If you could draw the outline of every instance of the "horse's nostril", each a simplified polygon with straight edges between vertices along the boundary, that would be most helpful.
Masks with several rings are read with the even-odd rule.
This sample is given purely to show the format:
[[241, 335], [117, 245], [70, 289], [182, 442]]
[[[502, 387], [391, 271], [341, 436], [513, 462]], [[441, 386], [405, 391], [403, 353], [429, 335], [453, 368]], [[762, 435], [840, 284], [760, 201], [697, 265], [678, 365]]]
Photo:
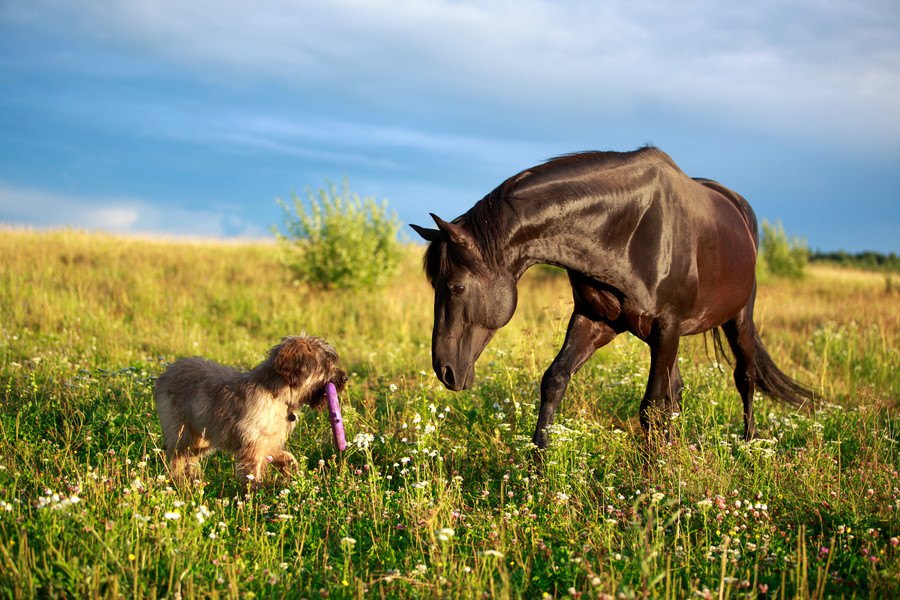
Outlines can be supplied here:
[[449, 365], [445, 365], [441, 370], [441, 379], [444, 384], [449, 388], [453, 388], [455, 380], [453, 370]]

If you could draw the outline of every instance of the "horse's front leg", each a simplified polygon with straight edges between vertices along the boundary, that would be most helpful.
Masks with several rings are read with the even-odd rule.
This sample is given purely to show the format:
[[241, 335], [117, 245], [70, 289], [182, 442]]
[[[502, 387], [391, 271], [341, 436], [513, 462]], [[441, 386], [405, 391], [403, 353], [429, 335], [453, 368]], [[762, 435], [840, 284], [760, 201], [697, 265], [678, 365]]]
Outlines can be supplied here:
[[658, 326], [647, 341], [651, 352], [651, 362], [647, 388], [640, 407], [640, 422], [651, 441], [661, 432], [668, 439], [672, 438], [671, 417], [673, 412], [680, 411], [682, 382], [677, 363], [677, 356], [680, 338], [677, 328], [673, 327]]
[[549, 443], [549, 435], [546, 429], [553, 421], [555, 411], [561, 400], [571, 377], [590, 357], [596, 350], [610, 342], [617, 334], [607, 323], [590, 320], [582, 314], [574, 313], [570, 320], [565, 340], [560, 351], [543, 376], [541, 384], [541, 403], [535, 432], [532, 441], [539, 449], [545, 449]]

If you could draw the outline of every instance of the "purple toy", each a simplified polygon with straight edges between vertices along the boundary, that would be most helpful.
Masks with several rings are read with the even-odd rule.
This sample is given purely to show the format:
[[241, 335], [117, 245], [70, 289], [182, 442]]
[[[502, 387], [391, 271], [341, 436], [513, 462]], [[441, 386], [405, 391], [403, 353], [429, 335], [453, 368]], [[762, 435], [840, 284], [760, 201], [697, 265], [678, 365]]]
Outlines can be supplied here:
[[335, 444], [339, 451], [343, 452], [347, 446], [337, 391], [333, 383], [329, 382], [326, 387], [329, 415]]

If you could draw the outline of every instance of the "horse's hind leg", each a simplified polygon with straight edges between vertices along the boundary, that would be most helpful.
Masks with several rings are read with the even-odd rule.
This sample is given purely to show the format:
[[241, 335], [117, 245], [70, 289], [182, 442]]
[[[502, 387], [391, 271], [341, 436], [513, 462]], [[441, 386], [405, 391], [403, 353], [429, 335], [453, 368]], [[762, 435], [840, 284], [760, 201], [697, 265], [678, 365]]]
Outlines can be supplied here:
[[753, 413], [753, 399], [756, 385], [754, 333], [755, 329], [752, 319], [753, 296], [750, 301], [737, 317], [725, 323], [722, 327], [735, 358], [734, 381], [743, 403], [744, 428], [744, 439], [749, 441], [755, 434], [755, 423]]
[[541, 450], [549, 445], [549, 435], [546, 429], [553, 421], [554, 413], [564, 394], [571, 376], [585, 363], [596, 350], [610, 342], [618, 334], [607, 323], [595, 321], [575, 312], [570, 319], [565, 340], [560, 351], [543, 376], [541, 384], [541, 403], [535, 432], [532, 441]]

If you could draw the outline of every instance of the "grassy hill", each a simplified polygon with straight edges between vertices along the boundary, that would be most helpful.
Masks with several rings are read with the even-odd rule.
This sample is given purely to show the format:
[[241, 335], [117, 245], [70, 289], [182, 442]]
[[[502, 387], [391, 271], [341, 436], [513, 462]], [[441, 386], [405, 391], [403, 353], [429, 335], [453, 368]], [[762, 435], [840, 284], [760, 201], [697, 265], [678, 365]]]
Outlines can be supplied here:
[[[279, 262], [275, 244], [141, 240], [70, 231], [42, 232], [3, 230], [0, 234], [0, 591], [2, 597], [197, 597], [624, 597], [889, 597], [900, 594], [900, 420], [897, 413], [900, 396], [900, 296], [879, 274], [812, 266], [804, 282], [765, 281], [758, 292], [757, 321], [770, 353], [785, 371], [823, 391], [830, 402], [814, 415], [795, 413], [764, 399], [756, 403], [758, 441], [741, 443], [740, 403], [727, 364], [717, 365], [703, 337], [685, 340], [680, 363], [686, 386], [678, 438], [658, 454], [646, 456], [636, 413], [646, 381], [649, 353], [641, 341], [621, 335], [577, 373], [563, 401], [547, 463], [535, 471], [530, 456], [540, 377], [561, 344], [571, 305], [568, 284], [556, 269], [536, 268], [522, 279], [518, 315], [493, 340], [478, 363], [475, 389], [454, 395], [439, 385], [430, 367], [431, 292], [421, 272], [421, 247], [412, 247], [396, 279], [383, 292], [354, 294], [317, 291], [295, 281]], [[245, 368], [253, 367], [283, 335], [304, 332], [323, 336], [336, 347], [351, 378], [342, 401], [350, 449], [336, 458], [326, 416], [306, 409], [289, 446], [302, 465], [297, 475], [246, 497], [236, 485], [229, 458], [215, 455], [205, 465], [206, 480], [181, 490], [169, 483], [152, 395], [153, 379], [176, 357], [199, 355]]]

